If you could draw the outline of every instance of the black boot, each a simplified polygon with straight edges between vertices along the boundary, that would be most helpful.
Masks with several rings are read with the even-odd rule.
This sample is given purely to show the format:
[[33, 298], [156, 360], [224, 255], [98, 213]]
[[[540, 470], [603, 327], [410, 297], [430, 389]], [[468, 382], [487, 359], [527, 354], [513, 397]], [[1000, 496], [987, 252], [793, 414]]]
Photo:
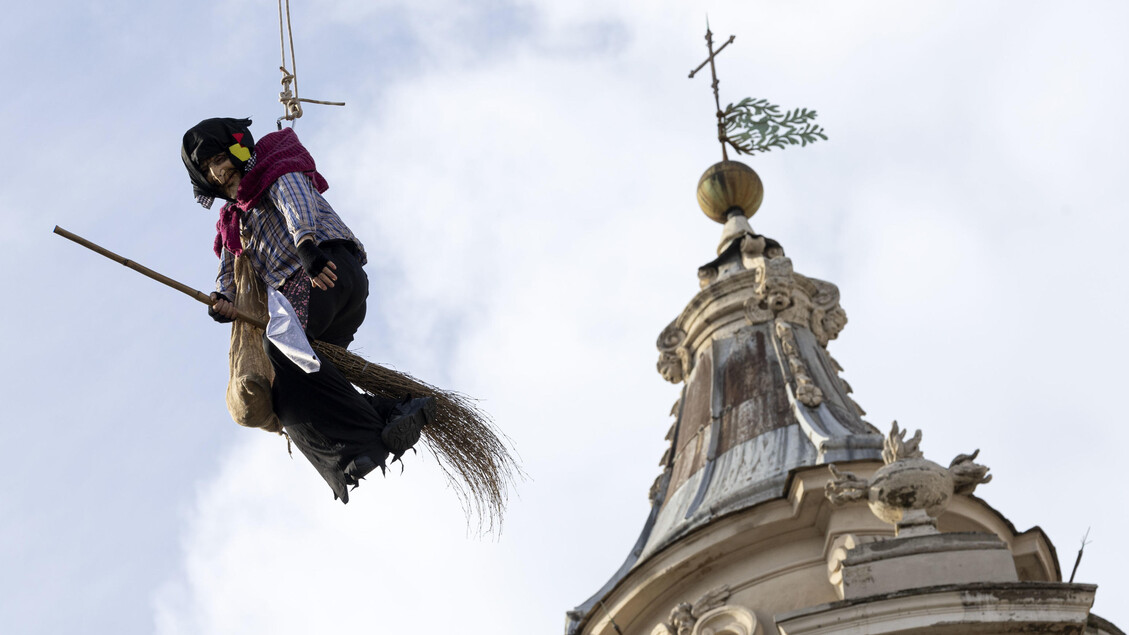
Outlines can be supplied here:
[[362, 395], [371, 405], [383, 421], [388, 422], [394, 417], [397, 409], [409, 399], [405, 398], [401, 399], [382, 397], [364, 392]]
[[434, 397], [424, 397], [415, 399], [406, 399], [394, 408], [387, 424], [382, 432], [382, 440], [393, 456], [392, 461], [399, 460], [403, 453], [414, 446], [419, 440], [423, 426], [434, 421], [436, 406]]
[[347, 482], [355, 488], [364, 477], [379, 467], [384, 474], [385, 472], [385, 467], [384, 463], [377, 463], [369, 455], [362, 455], [356, 457], [348, 464], [344, 470], [346, 476]]

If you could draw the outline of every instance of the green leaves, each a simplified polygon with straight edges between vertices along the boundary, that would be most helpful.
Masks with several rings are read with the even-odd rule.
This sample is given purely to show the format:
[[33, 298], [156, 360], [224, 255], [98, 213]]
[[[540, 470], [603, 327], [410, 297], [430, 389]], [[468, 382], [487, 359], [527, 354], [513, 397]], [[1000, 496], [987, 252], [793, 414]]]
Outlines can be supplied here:
[[725, 131], [725, 140], [737, 153], [751, 155], [757, 152], [768, 152], [775, 148], [781, 149], [798, 144], [802, 147], [819, 139], [828, 140], [822, 128], [813, 122], [817, 115], [816, 111], [801, 108], [781, 113], [779, 107], [763, 99], [746, 98], [735, 104], [729, 104], [722, 114]]

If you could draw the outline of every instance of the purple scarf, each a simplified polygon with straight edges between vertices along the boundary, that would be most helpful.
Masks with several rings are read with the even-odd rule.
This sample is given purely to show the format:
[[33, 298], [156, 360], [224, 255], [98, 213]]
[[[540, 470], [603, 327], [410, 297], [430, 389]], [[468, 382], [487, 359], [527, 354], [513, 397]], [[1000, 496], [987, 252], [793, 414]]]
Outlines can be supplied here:
[[312, 157], [299, 141], [292, 129], [285, 128], [280, 131], [268, 134], [259, 139], [255, 147], [255, 165], [241, 180], [235, 202], [224, 205], [216, 225], [217, 233], [214, 243], [214, 251], [219, 258], [225, 248], [237, 257], [243, 252], [240, 234], [240, 217], [242, 212], [254, 208], [280, 176], [294, 172], [302, 172], [309, 176], [318, 192], [323, 194], [328, 188], [328, 183], [317, 170]]

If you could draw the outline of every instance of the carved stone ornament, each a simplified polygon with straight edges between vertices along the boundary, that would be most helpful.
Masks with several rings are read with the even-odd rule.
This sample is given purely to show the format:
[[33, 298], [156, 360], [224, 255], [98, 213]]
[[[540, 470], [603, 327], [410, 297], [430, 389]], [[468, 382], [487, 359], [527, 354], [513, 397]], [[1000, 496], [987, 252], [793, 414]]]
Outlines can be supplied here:
[[690, 635], [760, 635], [757, 619], [754, 613], [742, 607], [730, 605], [726, 605], [714, 609], [702, 615]]
[[695, 625], [706, 613], [725, 604], [730, 595], [730, 588], [726, 585], [722, 585], [705, 593], [693, 604], [686, 602], [679, 603], [671, 610], [668, 622], [658, 624], [652, 631], [652, 635], [690, 635], [695, 632]]
[[[839, 305], [840, 293], [838, 288], [832, 283], [804, 276], [795, 272], [791, 259], [787, 258], [779, 244], [772, 240], [753, 233], [747, 226], [730, 234], [719, 251], [719, 258], [698, 268], [699, 286], [703, 289], [719, 281], [722, 263], [730, 262], [735, 252], [739, 253], [742, 268], [752, 274], [752, 297], [745, 300], [743, 307], [746, 318], [751, 325], [766, 323], [772, 319], [780, 319], [810, 330], [820, 345], [825, 348], [828, 342], [837, 337], [847, 322], [846, 314]], [[673, 363], [672, 356], [666, 363]]]
[[[770, 314], [776, 317], [811, 330], [821, 346], [826, 347], [829, 341], [836, 338], [848, 322], [846, 314], [839, 304], [840, 294], [836, 284], [804, 276], [793, 271], [791, 260], [781, 255], [771, 257], [755, 254], [754, 250], [760, 247], [759, 243], [751, 243], [753, 237], [746, 237], [742, 244], [743, 265], [748, 269], [755, 272], [754, 301], [747, 301], [745, 307], [746, 315], [753, 324], [765, 322], [764, 316]], [[747, 246], [750, 253], [744, 253]]]
[[788, 363], [793, 378], [796, 398], [805, 405], [811, 407], [817, 407], [822, 403], [823, 395], [822, 391], [813, 381], [799, 353], [799, 349], [791, 325], [782, 319], [777, 319], [776, 324], [776, 334], [780, 341]]
[[765, 307], [777, 314], [791, 304], [792, 291], [794, 284], [794, 277], [791, 259], [782, 256], [774, 258], [757, 258], [753, 260], [751, 269], [758, 271], [755, 292], [756, 296], [764, 303]]
[[814, 306], [808, 294], [803, 290], [799, 288], [793, 288], [790, 301], [786, 307], [778, 312], [777, 318], [811, 330], [811, 317]]
[[848, 321], [846, 314], [839, 304], [839, 291], [835, 285], [821, 280], [811, 279], [819, 291], [813, 299], [814, 306], [811, 318], [812, 330], [820, 344], [825, 347], [830, 340], [836, 339]]
[[755, 297], [751, 297], [745, 301], [743, 306], [745, 317], [749, 324], [753, 325], [765, 323], [774, 319], [774, 313], [770, 310], [760, 306], [760, 301]]
[[746, 235], [741, 241], [740, 250], [742, 257], [742, 264], [747, 269], [752, 269], [753, 259], [761, 256], [764, 254], [766, 242], [763, 236]]
[[658, 339], [656, 345], [660, 352], [659, 359], [656, 366], [659, 373], [668, 381], [675, 384], [680, 383], [689, 375], [691, 367], [689, 350], [683, 345], [687, 334], [673, 322], [663, 330]]
[[677, 384], [683, 381], [684, 377], [681, 362], [676, 354], [672, 352], [661, 351], [656, 367], [661, 376], [668, 382]]
[[848, 472], [839, 472], [832, 463], [829, 468], [835, 479], [826, 485], [825, 495], [835, 506], [866, 499], [872, 512], [883, 521], [895, 525], [898, 536], [936, 533], [936, 519], [949, 504], [954, 494], [971, 494], [978, 485], [992, 480], [987, 467], [974, 463], [978, 450], [970, 455], [958, 455], [951, 463], [948, 469], [925, 459], [919, 447], [921, 436], [920, 430], [908, 441], [895, 420], [884, 445], [883, 456], [885, 465], [868, 481]]
[[835, 537], [829, 546], [826, 557], [828, 580], [835, 588], [840, 599], [844, 598], [843, 564], [851, 550], [864, 544], [875, 542], [882, 539], [880, 536], [870, 535], [842, 534]]
[[716, 266], [708, 265], [698, 269], [699, 286], [703, 289], [713, 283], [719, 277], [719, 271]]

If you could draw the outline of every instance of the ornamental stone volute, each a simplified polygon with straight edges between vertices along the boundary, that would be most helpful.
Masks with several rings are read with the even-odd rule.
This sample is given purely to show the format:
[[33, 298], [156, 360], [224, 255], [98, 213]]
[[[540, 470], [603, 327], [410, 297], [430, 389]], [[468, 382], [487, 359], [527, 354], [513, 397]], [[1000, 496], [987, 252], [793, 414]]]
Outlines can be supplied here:
[[660, 352], [660, 356], [657, 365], [657, 370], [666, 381], [677, 384], [682, 382], [690, 373], [690, 357], [684, 345], [686, 333], [673, 322], [662, 331], [657, 341], [656, 345]]

